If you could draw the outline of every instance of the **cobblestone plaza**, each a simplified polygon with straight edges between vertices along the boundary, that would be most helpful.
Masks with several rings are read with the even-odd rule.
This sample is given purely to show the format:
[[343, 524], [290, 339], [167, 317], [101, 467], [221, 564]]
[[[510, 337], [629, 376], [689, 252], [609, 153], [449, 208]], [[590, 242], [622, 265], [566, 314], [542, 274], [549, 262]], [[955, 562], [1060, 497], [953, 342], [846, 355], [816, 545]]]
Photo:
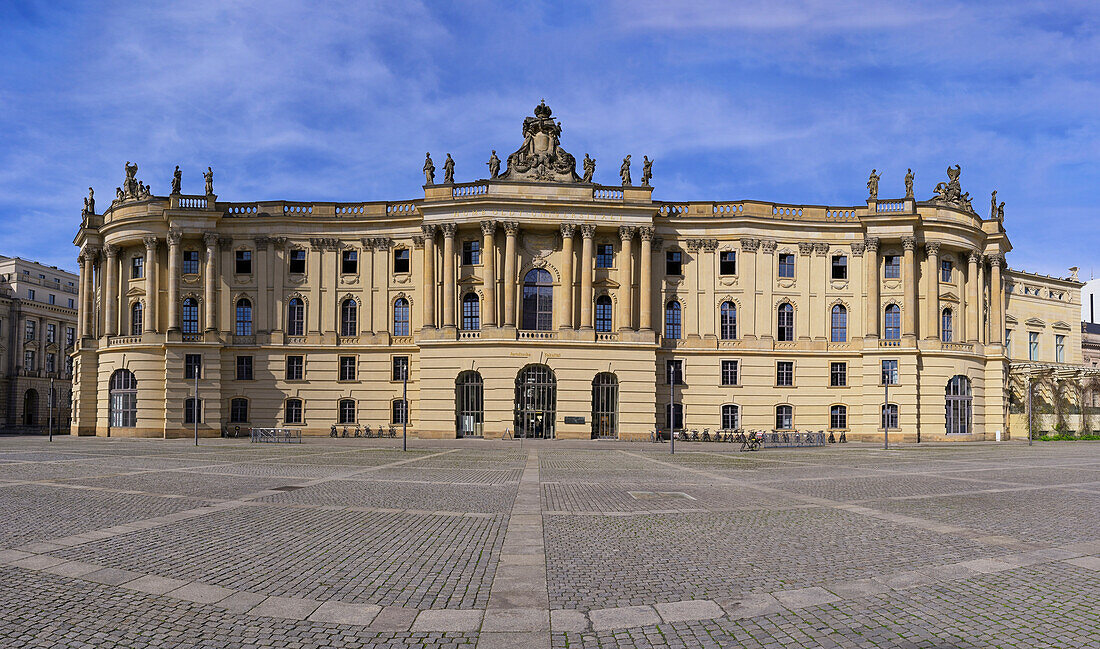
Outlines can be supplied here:
[[403, 453], [398, 440], [311, 440], [300, 446], [250, 446], [246, 441], [206, 440], [197, 448], [185, 440], [0, 438], [0, 647], [828, 647], [951, 648], [1096, 646], [1100, 632], [1100, 444], [911, 445], [887, 451], [870, 445], [740, 453], [731, 444], [681, 444], [671, 456], [667, 444], [577, 441], [417, 440]]

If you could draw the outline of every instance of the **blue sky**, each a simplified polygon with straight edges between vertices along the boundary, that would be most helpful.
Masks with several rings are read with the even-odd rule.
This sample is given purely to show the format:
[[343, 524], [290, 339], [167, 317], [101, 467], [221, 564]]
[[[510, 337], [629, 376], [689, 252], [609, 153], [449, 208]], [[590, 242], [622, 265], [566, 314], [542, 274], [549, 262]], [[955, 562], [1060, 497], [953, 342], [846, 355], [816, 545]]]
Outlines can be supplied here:
[[202, 193], [201, 169], [214, 167], [216, 191], [223, 200], [393, 200], [421, 196], [423, 154], [431, 150], [438, 166], [450, 151], [459, 182], [484, 177], [490, 148], [503, 157], [519, 145], [521, 120], [544, 97], [563, 124], [562, 145], [580, 159], [586, 151], [597, 159], [596, 181], [615, 184], [619, 162], [626, 153], [654, 158], [654, 197], [661, 200], [727, 200], [747, 198], [793, 203], [852, 205], [864, 200], [867, 173], [879, 169], [882, 197], [902, 195], [905, 168], [913, 167], [918, 199], [928, 198], [950, 164], [962, 165], [962, 183], [984, 215], [993, 188], [1005, 202], [1012, 267], [1059, 275], [1078, 264], [1085, 279], [1100, 269], [1100, 6], [1094, 2], [839, 2], [606, 0], [597, 3], [356, 1], [350, 2], [20, 2], [0, 2], [0, 251], [75, 270], [74, 236], [86, 187], [95, 186], [100, 210], [109, 203], [128, 159], [141, 165], [138, 177], [166, 195], [174, 165], [182, 167], [184, 192]]

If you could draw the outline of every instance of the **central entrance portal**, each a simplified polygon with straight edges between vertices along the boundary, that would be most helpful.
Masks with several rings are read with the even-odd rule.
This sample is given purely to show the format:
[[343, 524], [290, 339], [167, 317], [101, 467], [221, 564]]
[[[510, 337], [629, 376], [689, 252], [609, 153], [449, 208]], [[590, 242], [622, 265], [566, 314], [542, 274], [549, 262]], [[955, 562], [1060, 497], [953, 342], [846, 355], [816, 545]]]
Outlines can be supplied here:
[[515, 408], [514, 417], [515, 437], [554, 438], [556, 410], [556, 378], [553, 372], [548, 366], [536, 364], [524, 367], [517, 376], [515, 386]]

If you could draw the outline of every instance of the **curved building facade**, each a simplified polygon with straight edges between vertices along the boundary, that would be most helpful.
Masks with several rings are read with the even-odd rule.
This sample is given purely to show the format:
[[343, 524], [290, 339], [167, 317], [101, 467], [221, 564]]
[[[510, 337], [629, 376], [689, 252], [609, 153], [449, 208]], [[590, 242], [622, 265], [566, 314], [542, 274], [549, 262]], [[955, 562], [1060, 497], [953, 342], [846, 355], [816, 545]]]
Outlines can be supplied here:
[[[878, 199], [876, 175], [865, 203], [853, 206], [790, 205], [757, 201], [661, 202], [652, 200], [648, 160], [642, 163], [642, 185], [633, 184], [624, 161], [621, 186], [594, 185], [589, 160], [579, 164], [559, 143], [560, 127], [543, 104], [524, 121], [522, 146], [484, 180], [455, 184], [449, 155], [441, 183], [426, 159], [424, 197], [391, 202], [335, 203], [274, 201], [224, 202], [213, 193], [212, 172], [203, 195], [153, 196], [128, 163], [126, 185], [102, 214], [88, 210], [75, 241], [81, 252], [79, 344], [74, 361], [74, 434], [172, 437], [192, 434], [195, 417], [203, 435], [217, 435], [222, 426], [301, 428], [305, 434], [328, 434], [331, 426], [408, 426], [411, 434], [428, 437], [527, 435], [540, 437], [648, 439], [651, 431], [674, 428], [845, 431], [849, 439], [881, 439], [886, 423], [896, 439], [990, 439], [1007, 424], [1005, 389], [1011, 359], [1027, 360], [1034, 332], [1051, 362], [1080, 363], [1079, 283], [1007, 270], [1003, 259], [1012, 248], [997, 209], [985, 220], [971, 208], [955, 168], [927, 202], [909, 197]], [[1036, 295], [1010, 292], [1015, 284], [1033, 286]]]

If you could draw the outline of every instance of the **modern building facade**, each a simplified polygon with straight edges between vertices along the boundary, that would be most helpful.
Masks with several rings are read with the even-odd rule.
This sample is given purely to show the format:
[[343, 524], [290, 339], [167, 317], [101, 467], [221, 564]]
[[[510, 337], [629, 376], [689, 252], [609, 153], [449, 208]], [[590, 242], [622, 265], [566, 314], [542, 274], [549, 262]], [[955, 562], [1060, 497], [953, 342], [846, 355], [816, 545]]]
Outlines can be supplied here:
[[999, 211], [980, 217], [961, 188], [957, 165], [928, 201], [914, 199], [910, 174], [904, 198], [881, 199], [874, 174], [863, 204], [838, 207], [748, 201], [654, 202], [649, 160], [642, 161], [641, 185], [634, 184], [625, 159], [616, 186], [593, 183], [594, 163], [585, 155], [583, 174], [559, 142], [561, 127], [542, 104], [522, 124], [523, 145], [505, 161], [490, 157], [490, 178], [457, 184], [449, 155], [439, 184], [429, 155], [422, 198], [388, 202], [219, 202], [209, 174], [204, 195], [182, 195], [177, 177], [170, 196], [153, 196], [128, 163], [126, 185], [102, 214], [89, 210], [74, 241], [81, 251], [80, 339], [76, 362], [74, 435], [188, 436], [197, 417], [201, 434], [217, 435], [220, 426], [301, 427], [306, 434], [327, 434], [332, 425], [407, 426], [421, 437], [529, 435], [542, 437], [647, 439], [652, 431], [672, 428], [845, 431], [850, 439], [880, 439], [887, 425], [895, 439], [990, 439], [1008, 423], [1005, 388], [1012, 359], [1080, 364], [1080, 283], [1007, 269], [1004, 256], [1012, 249]]
[[78, 277], [70, 272], [24, 259], [0, 256], [0, 427], [0, 431], [26, 433], [46, 432], [52, 420], [55, 430], [68, 429], [71, 419], [71, 387], [72, 353], [76, 347], [77, 287]]

